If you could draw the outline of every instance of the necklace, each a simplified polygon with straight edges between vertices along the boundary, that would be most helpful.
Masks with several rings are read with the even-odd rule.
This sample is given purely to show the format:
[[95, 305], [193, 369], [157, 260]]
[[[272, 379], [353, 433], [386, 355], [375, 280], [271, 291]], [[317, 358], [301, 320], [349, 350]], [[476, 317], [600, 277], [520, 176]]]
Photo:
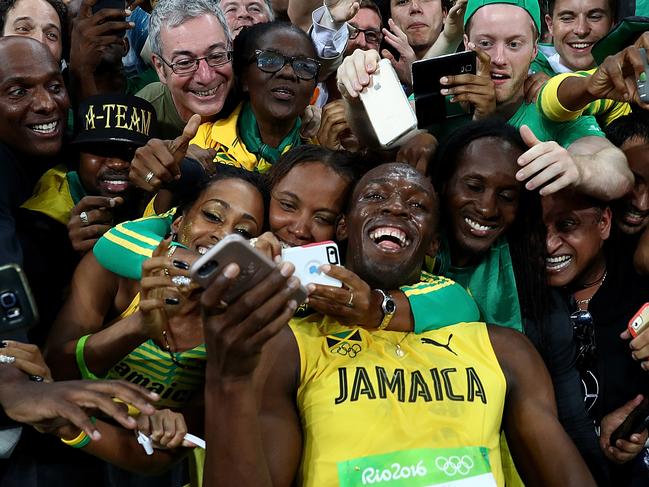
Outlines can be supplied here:
[[[408, 336], [411, 332], [406, 332], [402, 338], [395, 344], [395, 355], [399, 357], [399, 358], [403, 358], [406, 354], [406, 352], [401, 348], [401, 344]], [[376, 334], [371, 334], [375, 338], [379, 338], [386, 341], [390, 343], [392, 343], [392, 341], [387, 339], [387, 338], [380, 336]]]
[[[607, 276], [607, 270], [605, 270], [603, 274], [600, 278], [595, 281], [591, 283], [588, 283], [582, 287], [585, 289], [596, 286], [601, 286], [604, 282]], [[597, 288], [591, 295], [590, 297], [582, 299], [575, 300], [578, 307], [580, 307], [583, 305], [588, 305], [597, 291]]]

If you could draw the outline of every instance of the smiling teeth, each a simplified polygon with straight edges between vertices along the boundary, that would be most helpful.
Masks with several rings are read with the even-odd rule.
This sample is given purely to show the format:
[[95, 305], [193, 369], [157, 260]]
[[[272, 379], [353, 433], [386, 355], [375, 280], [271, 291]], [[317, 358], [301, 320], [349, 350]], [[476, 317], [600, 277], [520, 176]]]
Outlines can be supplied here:
[[496, 227], [490, 226], [481, 225], [475, 221], [465, 217], [464, 220], [470, 227], [476, 230], [483, 231], [493, 230]]
[[218, 87], [205, 91], [193, 91], [191, 92], [200, 97], [205, 97], [210, 96], [216, 93]]
[[382, 227], [374, 230], [370, 233], [370, 238], [376, 242], [380, 238], [387, 236], [395, 238], [398, 240], [402, 248], [407, 246], [411, 243], [407, 238], [406, 234], [398, 228], [388, 227]]
[[578, 49], [584, 49], [589, 47], [593, 44], [591, 43], [573, 43], [572, 42], [571, 47]]
[[572, 257], [568, 255], [561, 256], [553, 257], [548, 257], [545, 259], [546, 267], [550, 268], [553, 270], [560, 270], [564, 268], [569, 265], [569, 264], [572, 259]]
[[55, 131], [58, 125], [58, 122], [53, 122], [41, 124], [36, 124], [32, 126], [32, 130], [36, 132], [46, 134], [51, 133]]
[[199, 246], [197, 250], [199, 254], [203, 255], [207, 252], [208, 248], [203, 246]]
[[497, 73], [491, 73], [491, 77], [493, 78], [500, 79], [505, 79], [506, 77], [506, 75]]

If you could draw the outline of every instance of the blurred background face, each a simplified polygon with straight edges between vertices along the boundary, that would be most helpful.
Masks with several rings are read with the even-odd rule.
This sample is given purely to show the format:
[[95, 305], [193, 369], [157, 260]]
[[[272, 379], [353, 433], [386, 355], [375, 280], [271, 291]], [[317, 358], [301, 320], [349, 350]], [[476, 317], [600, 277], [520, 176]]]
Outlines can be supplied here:
[[604, 210], [594, 206], [587, 200], [571, 192], [563, 191], [543, 198], [543, 219], [547, 229], [547, 247], [546, 268], [549, 284], [555, 287], [574, 286], [600, 279], [604, 263], [602, 247], [610, 232], [611, 212], [608, 208]]
[[649, 144], [632, 145], [623, 148], [630, 168], [634, 175], [634, 186], [632, 191], [619, 200], [614, 203], [614, 215], [615, 221], [619, 229], [628, 234], [635, 234], [645, 229], [649, 223]]
[[54, 7], [44, 0], [18, 0], [12, 9], [7, 12], [5, 23], [2, 34], [3, 36], [16, 35], [31, 37], [46, 45], [56, 60], [60, 61], [62, 54], [62, 29], [59, 17]]
[[445, 13], [443, 9], [441, 0], [390, 0], [390, 10], [392, 19], [406, 34], [410, 45], [413, 49], [429, 47], [435, 42], [441, 32]]
[[350, 38], [345, 53], [347, 55], [351, 55], [356, 49], [367, 50], [371, 49], [378, 50], [382, 39], [381, 26], [381, 20], [378, 14], [373, 10], [369, 8], [361, 8], [353, 18], [347, 23], [354, 28], [350, 30]]
[[549, 31], [553, 38], [553, 43], [560, 56], [562, 64], [574, 71], [579, 70], [586, 70], [595, 66], [591, 53], [592, 46], [609, 32], [613, 24], [613, 17], [609, 4], [609, 0], [556, 0], [552, 15], [546, 15], [545, 20]]
[[552, 36], [554, 45], [561, 59], [562, 64], [574, 71], [594, 68], [595, 62], [590, 52], [594, 44], [608, 33], [613, 25], [613, 14], [610, 9], [608, 0], [557, 0], [552, 15], [545, 15], [545, 21]]
[[271, 14], [265, 1], [263, 0], [222, 0], [220, 4], [233, 38], [236, 37], [243, 27], [261, 23], [265, 23], [271, 21]]

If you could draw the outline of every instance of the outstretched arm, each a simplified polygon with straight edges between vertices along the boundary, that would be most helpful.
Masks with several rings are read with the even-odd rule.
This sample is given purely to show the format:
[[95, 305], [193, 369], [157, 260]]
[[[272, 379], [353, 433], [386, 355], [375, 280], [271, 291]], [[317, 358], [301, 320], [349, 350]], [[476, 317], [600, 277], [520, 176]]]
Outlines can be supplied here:
[[297, 304], [291, 297], [300, 281], [291, 277], [293, 266], [284, 262], [261, 282], [223, 309], [221, 298], [240, 269], [234, 264], [228, 265], [202, 295], [205, 337], [208, 357], [205, 392], [206, 409], [205, 424], [207, 446], [204, 479], [204, 486], [292, 486], [301, 452], [300, 422], [294, 405], [299, 365], [297, 345], [286, 323], [293, 313]]
[[497, 326], [489, 326], [489, 334], [492, 345], [507, 381], [507, 392], [503, 422], [509, 446], [518, 471], [527, 486], [555, 485], [583, 487], [596, 485], [593, 478], [574, 445], [559, 422], [551, 379], [540, 356], [525, 336], [513, 330]]

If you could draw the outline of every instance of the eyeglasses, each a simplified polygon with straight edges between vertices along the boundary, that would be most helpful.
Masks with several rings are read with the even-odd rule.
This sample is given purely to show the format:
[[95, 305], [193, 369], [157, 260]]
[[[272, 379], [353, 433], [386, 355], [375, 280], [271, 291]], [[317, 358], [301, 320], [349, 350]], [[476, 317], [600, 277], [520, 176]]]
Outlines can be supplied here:
[[268, 73], [275, 73], [281, 70], [286, 64], [290, 63], [295, 74], [299, 78], [306, 81], [314, 79], [318, 76], [320, 68], [320, 63], [314, 59], [301, 56], [285, 56], [274, 51], [256, 50], [254, 56], [250, 61], [256, 58], [256, 66], [262, 71]]
[[201, 370], [204, 368], [204, 364], [198, 365], [191, 365], [180, 362], [177, 358], [175, 353], [171, 351], [171, 348], [167, 336], [166, 330], [162, 331], [164, 342], [165, 351], [168, 353], [173, 364], [185, 370]]
[[157, 55], [166, 65], [170, 67], [175, 74], [184, 75], [191, 74], [197, 71], [201, 60], [205, 60], [209, 67], [214, 68], [226, 64], [232, 60], [232, 51], [214, 51], [206, 56], [194, 58], [184, 58], [172, 63], [170, 63], [164, 59], [161, 55]]
[[378, 45], [382, 42], [383, 36], [381, 32], [371, 29], [361, 29], [351, 24], [348, 24], [349, 35], [349, 39], [353, 40], [353, 39], [357, 38], [360, 33], [363, 33], [365, 37], [365, 41], [370, 44], [374, 44]]

